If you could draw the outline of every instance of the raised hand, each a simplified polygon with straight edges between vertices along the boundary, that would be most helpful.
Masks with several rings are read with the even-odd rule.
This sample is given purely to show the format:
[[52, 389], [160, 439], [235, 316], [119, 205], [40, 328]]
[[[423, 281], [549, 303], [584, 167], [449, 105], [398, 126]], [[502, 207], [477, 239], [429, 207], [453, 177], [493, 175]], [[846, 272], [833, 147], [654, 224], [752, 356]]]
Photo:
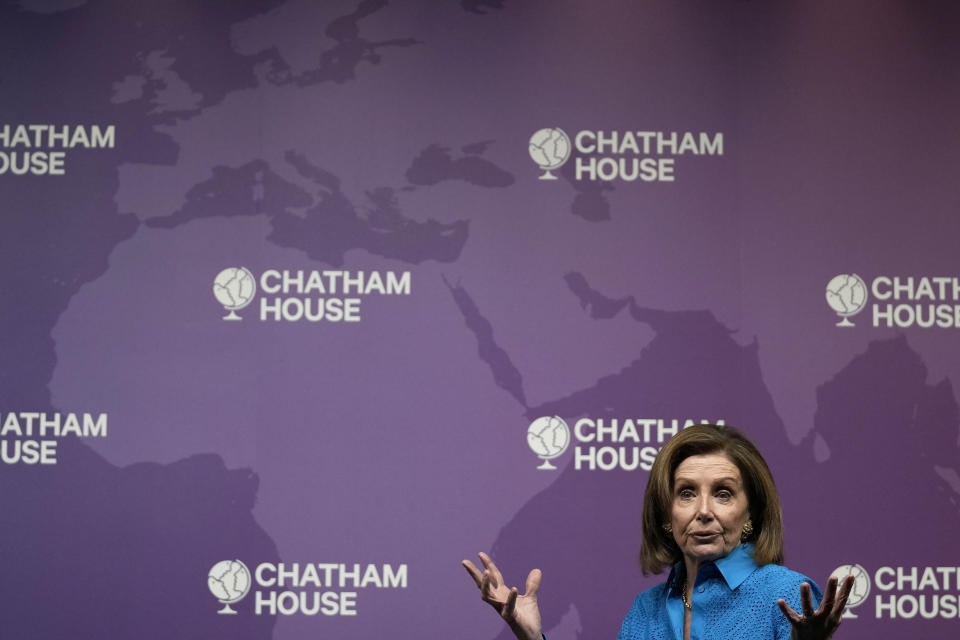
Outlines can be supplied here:
[[469, 560], [463, 560], [462, 564], [470, 575], [481, 592], [481, 598], [492, 606], [506, 622], [519, 640], [542, 640], [542, 624], [538, 606], [537, 595], [542, 576], [539, 569], [532, 570], [527, 577], [524, 595], [519, 595], [517, 587], [510, 588], [506, 587], [502, 574], [487, 554], [480, 552], [479, 556], [484, 567], [482, 571]]
[[804, 582], [800, 588], [802, 616], [796, 612], [782, 599], [778, 599], [778, 605], [791, 624], [791, 639], [796, 640], [826, 640], [832, 637], [841, 622], [843, 612], [850, 592], [854, 583], [854, 576], [847, 576], [838, 592], [838, 579], [832, 576], [828, 581], [823, 600], [818, 609], [814, 612], [810, 585]]

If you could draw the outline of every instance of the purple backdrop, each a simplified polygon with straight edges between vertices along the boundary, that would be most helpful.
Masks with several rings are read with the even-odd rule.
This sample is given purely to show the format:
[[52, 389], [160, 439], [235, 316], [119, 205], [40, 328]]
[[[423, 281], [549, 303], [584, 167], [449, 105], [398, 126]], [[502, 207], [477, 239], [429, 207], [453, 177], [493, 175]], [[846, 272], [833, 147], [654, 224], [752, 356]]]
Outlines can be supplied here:
[[[504, 639], [510, 634], [480, 599], [458, 560], [489, 549], [513, 583], [540, 566], [545, 627], [551, 640], [613, 638], [634, 595], [665, 577], [640, 575], [637, 559], [645, 466], [665, 438], [654, 421], [722, 421], [739, 426], [761, 446], [779, 484], [787, 523], [787, 564], [822, 583], [840, 565], [857, 565], [858, 590], [842, 637], [957, 637], [960, 570], [954, 542], [960, 532], [960, 421], [952, 382], [960, 374], [956, 167], [960, 165], [960, 10], [940, 2], [673, 3], [534, 1], [257, 0], [239, 3], [13, 0], [0, 3], [0, 188], [2, 212], [0, 366], [0, 638], [369, 638], [381, 636]], [[556, 470], [543, 470], [527, 427], [552, 415], [566, 421], [549, 452]], [[673, 180], [627, 179], [633, 161], [659, 163]], [[298, 308], [329, 304], [321, 321], [296, 318]], [[592, 178], [586, 166], [609, 168], [623, 161], [625, 173]], [[356, 321], [338, 321], [336, 308], [355, 298]], [[534, 162], [543, 135], [560, 143]], [[304, 287], [275, 288], [302, 270]], [[81, 420], [80, 438], [65, 427], [71, 414]], [[366, 284], [343, 292], [343, 275]], [[288, 585], [270, 582], [280, 563]], [[323, 612], [308, 610], [325, 593]]]

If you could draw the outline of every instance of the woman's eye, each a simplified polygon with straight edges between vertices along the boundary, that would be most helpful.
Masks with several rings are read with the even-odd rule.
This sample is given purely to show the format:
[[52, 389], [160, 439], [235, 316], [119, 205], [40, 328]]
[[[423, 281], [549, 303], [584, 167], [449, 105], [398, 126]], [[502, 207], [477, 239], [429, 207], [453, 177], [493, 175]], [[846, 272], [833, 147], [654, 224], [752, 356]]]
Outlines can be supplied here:
[[694, 492], [689, 489], [682, 489], [678, 494], [681, 499], [690, 499], [694, 497]]
[[716, 497], [720, 500], [725, 501], [731, 499], [732, 495], [729, 491], [725, 490], [721, 490], [717, 492]]

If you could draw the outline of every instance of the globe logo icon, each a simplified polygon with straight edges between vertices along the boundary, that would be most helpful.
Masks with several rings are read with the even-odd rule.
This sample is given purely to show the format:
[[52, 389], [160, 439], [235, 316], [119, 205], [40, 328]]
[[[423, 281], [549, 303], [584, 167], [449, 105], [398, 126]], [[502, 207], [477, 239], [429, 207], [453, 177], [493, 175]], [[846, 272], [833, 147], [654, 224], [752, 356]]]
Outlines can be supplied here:
[[218, 611], [218, 614], [234, 614], [238, 613], [229, 606], [239, 601], [247, 595], [251, 586], [251, 574], [246, 565], [241, 560], [225, 560], [216, 563], [210, 570], [208, 574], [208, 588], [224, 607]]
[[851, 327], [855, 325], [848, 319], [863, 310], [867, 301], [867, 285], [857, 274], [840, 274], [830, 280], [826, 288], [826, 300], [831, 309], [841, 317], [841, 321], [835, 326], [846, 327]]
[[558, 169], [568, 160], [571, 152], [570, 140], [566, 133], [560, 128], [546, 128], [536, 131], [531, 137], [529, 143], [529, 155], [544, 173], [538, 178], [542, 180], [554, 180], [558, 179], [549, 171]]
[[234, 312], [247, 306], [253, 299], [256, 292], [256, 283], [253, 274], [244, 267], [232, 267], [223, 270], [215, 277], [213, 288], [214, 295], [217, 300], [229, 313], [222, 319], [230, 321], [238, 321], [243, 319]]
[[849, 575], [854, 575], [854, 583], [849, 595], [843, 615], [844, 618], [856, 619], [857, 617], [850, 609], [858, 606], [864, 602], [869, 594], [871, 585], [869, 575], [865, 568], [858, 564], [850, 564], [846, 565], [842, 565], [833, 571], [830, 577], [835, 577], [841, 582]]
[[554, 470], [558, 468], [549, 461], [562, 454], [568, 447], [570, 443], [570, 429], [562, 419], [556, 416], [551, 417], [547, 416], [538, 418], [529, 425], [527, 432], [527, 442], [530, 449], [544, 462], [536, 469], [543, 470]]

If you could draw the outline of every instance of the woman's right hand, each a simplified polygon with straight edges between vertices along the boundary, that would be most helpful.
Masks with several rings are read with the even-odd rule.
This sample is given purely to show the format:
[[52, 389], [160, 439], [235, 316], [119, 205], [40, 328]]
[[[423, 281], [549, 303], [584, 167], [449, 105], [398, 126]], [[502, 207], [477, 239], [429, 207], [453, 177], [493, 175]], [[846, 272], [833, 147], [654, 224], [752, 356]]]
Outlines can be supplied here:
[[479, 556], [484, 567], [482, 571], [469, 560], [463, 560], [462, 564], [468, 572], [481, 592], [482, 599], [493, 607], [506, 622], [519, 640], [542, 640], [542, 628], [540, 612], [538, 607], [537, 594], [542, 577], [539, 569], [532, 570], [527, 577], [524, 595], [519, 595], [516, 587], [507, 588], [499, 570], [487, 554], [481, 552]]

